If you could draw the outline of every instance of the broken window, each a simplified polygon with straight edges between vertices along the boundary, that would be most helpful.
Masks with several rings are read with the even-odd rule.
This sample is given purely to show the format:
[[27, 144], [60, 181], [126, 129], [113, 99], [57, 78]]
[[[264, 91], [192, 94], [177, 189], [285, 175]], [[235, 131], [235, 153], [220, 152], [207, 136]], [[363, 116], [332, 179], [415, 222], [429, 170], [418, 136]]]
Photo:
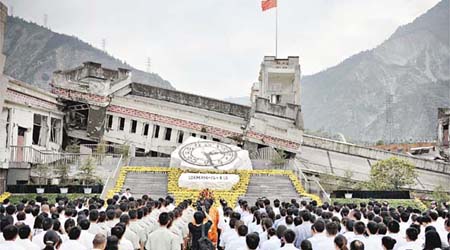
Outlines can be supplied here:
[[195, 133], [191, 133], [192, 138], [193, 137], [196, 137], [196, 134]]
[[207, 136], [205, 135], [201, 135], [200, 138], [203, 139], [207, 139]]
[[170, 141], [171, 139], [172, 128], [166, 128], [165, 133], [165, 140]]
[[179, 131], [178, 136], [178, 143], [182, 143], [183, 142], [184, 132], [183, 131]]
[[121, 117], [119, 117], [119, 130], [122, 131], [124, 130], [125, 124], [125, 118]]
[[149, 124], [147, 123], [145, 123], [143, 127], [143, 135], [146, 136], [148, 135], [149, 129]]
[[136, 134], [137, 126], [137, 121], [135, 120], [131, 120], [131, 123], [130, 132], [134, 134], [135, 132]]
[[216, 138], [212, 138], [212, 140], [216, 142], [220, 142], [220, 139]]
[[159, 137], [159, 133], [160, 127], [159, 125], [154, 125], [154, 129], [153, 138], [158, 138]]
[[61, 124], [61, 120], [56, 118], [51, 118], [51, 131], [50, 138], [51, 142], [53, 142], [58, 144], [62, 143], [60, 142]]
[[45, 146], [47, 141], [48, 128], [47, 121], [47, 117], [38, 114], [34, 114], [33, 121], [33, 144], [36, 145]]
[[443, 145], [444, 147], [448, 147], [449, 145], [449, 124], [447, 124], [443, 126]]
[[281, 95], [271, 95], [271, 103], [275, 104], [279, 104], [281, 101]]
[[107, 129], [112, 129], [113, 123], [113, 117], [112, 115], [108, 115], [107, 118]]

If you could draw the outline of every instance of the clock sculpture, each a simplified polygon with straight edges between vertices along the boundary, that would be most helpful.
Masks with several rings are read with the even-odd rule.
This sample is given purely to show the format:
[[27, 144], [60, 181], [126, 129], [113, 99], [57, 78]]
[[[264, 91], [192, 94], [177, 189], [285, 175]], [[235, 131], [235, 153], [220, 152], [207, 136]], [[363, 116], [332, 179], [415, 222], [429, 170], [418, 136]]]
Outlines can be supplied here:
[[217, 142], [211, 141], [198, 141], [184, 145], [179, 151], [179, 155], [181, 159], [190, 164], [202, 167], [212, 167], [217, 168], [231, 163], [237, 158], [237, 153], [230, 147], [228, 145]]

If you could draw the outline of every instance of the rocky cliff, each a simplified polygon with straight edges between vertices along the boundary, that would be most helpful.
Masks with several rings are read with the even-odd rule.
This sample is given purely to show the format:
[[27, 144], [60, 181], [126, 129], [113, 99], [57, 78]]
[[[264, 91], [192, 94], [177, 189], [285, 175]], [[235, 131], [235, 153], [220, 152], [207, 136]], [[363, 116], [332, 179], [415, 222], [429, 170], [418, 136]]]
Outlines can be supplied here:
[[304, 112], [305, 125], [308, 129], [325, 131], [333, 133], [341, 133], [355, 141], [369, 141], [373, 142], [379, 140], [389, 141], [430, 140], [435, 139], [437, 135], [437, 107], [450, 106], [450, 45], [449, 38], [450, 22], [449, 17], [450, 13], [449, 0], [443, 0], [424, 14], [417, 18], [411, 23], [398, 28], [385, 42], [371, 50], [365, 51], [351, 57], [336, 66], [311, 76], [305, 76], [302, 80], [302, 108]]

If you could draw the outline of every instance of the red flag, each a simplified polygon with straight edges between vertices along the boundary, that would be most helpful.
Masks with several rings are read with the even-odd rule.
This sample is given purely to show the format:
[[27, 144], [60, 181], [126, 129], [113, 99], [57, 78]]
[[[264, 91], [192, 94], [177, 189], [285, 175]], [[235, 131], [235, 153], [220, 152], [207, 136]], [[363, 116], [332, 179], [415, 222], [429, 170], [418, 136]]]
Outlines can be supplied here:
[[277, 0], [262, 0], [261, 4], [262, 8], [262, 11], [265, 11], [269, 9], [277, 7]]

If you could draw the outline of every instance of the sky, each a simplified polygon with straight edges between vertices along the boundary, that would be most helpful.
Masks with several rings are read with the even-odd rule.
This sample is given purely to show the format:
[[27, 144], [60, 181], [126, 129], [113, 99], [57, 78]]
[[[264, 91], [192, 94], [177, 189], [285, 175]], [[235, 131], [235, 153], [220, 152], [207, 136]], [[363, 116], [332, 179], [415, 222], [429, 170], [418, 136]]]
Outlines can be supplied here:
[[[147, 58], [151, 57], [151, 70], [170, 82], [178, 90], [221, 99], [231, 97], [248, 96], [253, 82], [257, 81], [260, 64], [264, 55], [275, 55], [275, 8], [262, 13], [259, 0], [198, 0], [194, 1], [176, 0], [2, 0], [15, 15], [42, 25], [47, 14], [47, 26], [54, 31], [76, 36], [98, 48], [102, 48], [102, 40], [105, 39], [105, 46], [108, 53], [127, 62], [134, 67], [143, 70], [147, 70]], [[354, 54], [376, 47], [389, 37], [399, 26], [409, 23], [439, 2], [439, 0], [278, 0], [278, 57], [299, 56], [303, 75], [313, 74], [335, 65]]]

